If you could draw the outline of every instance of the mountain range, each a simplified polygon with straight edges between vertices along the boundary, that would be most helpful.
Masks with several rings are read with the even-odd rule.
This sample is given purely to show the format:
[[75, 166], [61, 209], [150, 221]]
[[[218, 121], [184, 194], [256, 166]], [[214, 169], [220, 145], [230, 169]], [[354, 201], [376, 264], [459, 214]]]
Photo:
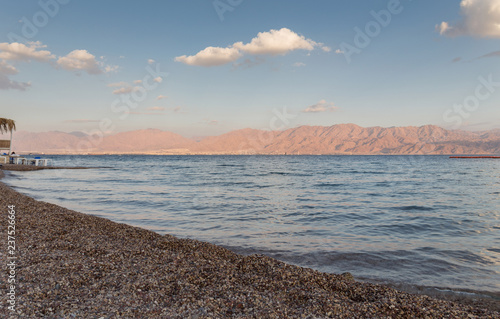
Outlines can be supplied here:
[[90, 135], [80, 132], [67, 133], [54, 131], [39, 133], [32, 133], [24, 131], [14, 132], [13, 150], [19, 153], [72, 154], [290, 154], [394, 154], [500, 154], [500, 130], [476, 132], [460, 130], [447, 130], [434, 125], [398, 127], [363, 127], [353, 124], [340, 124], [331, 126], [302, 126], [281, 131], [267, 131], [247, 128], [216, 136], [192, 139], [171, 132], [154, 129], [148, 129], [124, 132], [104, 136]]

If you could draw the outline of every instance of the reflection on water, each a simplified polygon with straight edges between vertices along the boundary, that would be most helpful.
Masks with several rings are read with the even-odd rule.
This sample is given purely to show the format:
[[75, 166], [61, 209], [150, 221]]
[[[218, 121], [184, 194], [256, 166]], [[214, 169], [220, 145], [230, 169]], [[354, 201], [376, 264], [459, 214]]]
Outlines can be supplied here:
[[111, 168], [88, 170], [13, 172], [6, 179], [7, 183], [37, 198], [77, 210], [165, 233], [204, 240], [229, 247], [240, 252], [259, 252], [293, 263], [330, 272], [351, 272], [363, 278], [421, 285], [500, 292], [500, 160], [454, 160], [444, 156], [84, 156], [53, 156], [56, 165], [106, 166]]

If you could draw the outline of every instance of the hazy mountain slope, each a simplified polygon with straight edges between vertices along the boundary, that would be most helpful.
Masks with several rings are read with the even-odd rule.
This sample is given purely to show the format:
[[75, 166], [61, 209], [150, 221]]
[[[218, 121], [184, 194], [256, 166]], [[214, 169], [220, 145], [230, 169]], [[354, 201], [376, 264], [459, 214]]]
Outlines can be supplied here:
[[70, 152], [78, 145], [82, 138], [68, 133], [54, 131], [38, 133], [34, 133], [23, 131], [13, 133], [12, 150], [16, 152], [35, 153], [49, 152], [56, 153], [65, 153]]
[[105, 137], [102, 142], [98, 144], [97, 149], [98, 151], [109, 152], [123, 152], [127, 153], [132, 152], [140, 152], [157, 151], [181, 148], [188, 148], [196, 142], [192, 140], [171, 132], [163, 131], [156, 129], [147, 129], [145, 130], [141, 130], [119, 133]]
[[317, 126], [302, 126], [274, 132], [247, 128], [230, 132], [219, 136], [206, 137], [198, 141], [170, 132], [153, 129], [141, 130], [119, 133], [103, 137], [74, 133], [50, 132], [40, 133], [14, 132], [13, 150], [20, 152], [71, 153], [138, 153], [161, 154], [500, 154], [500, 130], [476, 132], [457, 130], [446, 130], [437, 126], [429, 125], [418, 127], [372, 127], [364, 128], [354, 124], [340, 124], [327, 127]]
[[500, 134], [493, 132], [482, 132], [478, 133], [463, 131], [451, 131], [435, 126], [430, 125], [419, 127], [393, 127], [389, 128], [375, 127], [365, 128], [352, 124], [341, 124], [328, 127], [312, 126], [303, 126], [286, 130], [281, 132], [268, 132], [256, 130], [241, 130], [204, 140], [197, 144], [196, 151], [204, 151], [209, 150], [216, 152], [223, 150], [229, 153], [290, 154], [468, 154], [499, 153]]

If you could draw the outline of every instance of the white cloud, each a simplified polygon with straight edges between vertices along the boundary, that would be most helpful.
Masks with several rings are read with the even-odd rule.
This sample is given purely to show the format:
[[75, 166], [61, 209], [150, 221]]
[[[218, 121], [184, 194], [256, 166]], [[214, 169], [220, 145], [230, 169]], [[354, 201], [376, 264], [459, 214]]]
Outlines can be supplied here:
[[306, 66], [306, 64], [301, 62], [297, 62], [292, 65], [295, 67], [301, 67]]
[[0, 61], [0, 90], [4, 90], [13, 89], [23, 91], [27, 89], [27, 88], [31, 86], [31, 82], [20, 82], [14, 81], [9, 78], [10, 75], [14, 75], [18, 73], [17, 69], [4, 61]]
[[158, 95], [160, 96], [157, 96], [156, 100], [159, 100], [167, 98], [167, 96], [162, 95]]
[[[119, 67], [112, 65], [107, 65], [102, 61], [97, 61], [95, 56], [84, 50], [75, 50], [64, 56], [57, 57], [48, 50], [42, 50], [47, 47], [38, 41], [36, 42], [29, 42], [25, 44], [15, 42], [11, 43], [0, 43], [0, 89], [13, 89], [24, 90], [30, 86], [30, 82], [19, 82], [11, 80], [8, 76], [18, 74], [17, 68], [6, 62], [11, 61], [15, 63], [36, 61], [44, 63], [48, 63], [54, 66], [58, 66], [66, 70], [73, 71], [85, 71], [90, 74], [97, 74], [116, 71]], [[104, 56], [100, 56], [100, 60], [104, 60]], [[56, 63], [52, 61], [57, 58]]]
[[197, 53], [196, 55], [190, 56], [183, 55], [175, 58], [175, 61], [184, 63], [190, 65], [203, 66], [207, 67], [223, 65], [228, 63], [233, 62], [242, 57], [244, 53], [254, 55], [284, 55], [295, 50], [304, 50], [311, 51], [318, 47], [326, 52], [331, 52], [330, 48], [298, 34], [287, 28], [283, 28], [279, 30], [272, 29], [268, 32], [259, 32], [257, 36], [248, 43], [237, 42], [232, 45], [225, 48], [219, 47], [208, 47]]
[[340, 49], [336, 49], [335, 52], [337, 54], [344, 54], [345, 52], [344, 51]]
[[41, 62], [47, 62], [55, 57], [50, 51], [46, 50], [38, 50], [38, 49], [47, 47], [39, 42], [30, 42], [26, 45], [21, 43], [14, 42], [12, 43], [0, 43], [0, 59], [4, 60], [19, 61], [28, 62], [34, 60]]
[[100, 65], [104, 68], [104, 72], [107, 73], [113, 72], [118, 70], [119, 66], [115, 65], [105, 65], [101, 63], [98, 64]]
[[157, 77], [153, 79], [154, 82], [161, 83], [163, 81], [162, 77]]
[[74, 50], [65, 56], [59, 57], [56, 63], [61, 67], [66, 70], [71, 71], [84, 71], [90, 74], [99, 74], [113, 72], [120, 68], [116, 65], [107, 65], [103, 62], [97, 61], [95, 56], [86, 50]]
[[310, 51], [314, 50], [314, 47], [319, 45], [319, 44], [310, 39], [306, 39], [304, 36], [300, 36], [296, 33], [287, 28], [283, 28], [279, 30], [271, 30], [268, 32], [259, 32], [257, 37], [253, 38], [250, 43], [244, 44], [241, 42], [234, 43], [233, 47], [250, 54], [256, 54], [283, 55], [291, 51], [301, 49]]
[[63, 57], [58, 57], [57, 64], [66, 70], [73, 71], [85, 71], [90, 74], [99, 74], [103, 72], [99, 67], [94, 55], [90, 54], [87, 50], [74, 50], [67, 55]]
[[147, 110], [154, 111], [164, 111], [165, 109], [165, 107], [154, 106], [156, 107], [151, 107], [147, 108]]
[[477, 37], [485, 37], [500, 38], [500, 0], [462, 0], [460, 4], [462, 18], [456, 24], [452, 25], [446, 21], [436, 26], [436, 30], [442, 35], [453, 37], [467, 35]]
[[31, 86], [31, 82], [19, 82], [10, 79], [10, 76], [18, 74], [18, 70], [12, 65], [5, 61], [22, 62], [29, 62], [33, 60], [40, 62], [48, 62], [55, 57], [49, 50], [40, 50], [38, 49], [47, 47], [39, 42], [30, 42], [26, 45], [20, 43], [15, 42], [11, 43], [0, 43], [0, 90], [6, 90], [11, 89], [23, 91]]
[[148, 59], [147, 63], [148, 61], [148, 64], [152, 64], [156, 62], [156, 61], [152, 59]]
[[436, 29], [440, 34], [441, 35], [448, 34], [451, 29], [448, 23], [446, 22], [441, 22], [441, 24], [437, 25], [436, 24]]
[[122, 87], [113, 91], [112, 93], [116, 95], [125, 94], [127, 94], [133, 92], [137, 90], [137, 87], [127, 86], [126, 87]]
[[14, 75], [18, 73], [18, 70], [13, 66], [4, 61], [0, 61], [0, 74], [13, 75]]
[[202, 66], [206, 67], [215, 66], [226, 64], [232, 62], [236, 60], [242, 56], [238, 49], [231, 47], [226, 48], [214, 47], [208, 47], [193, 56], [188, 56], [184, 55], [175, 58], [175, 61], [184, 63], [190, 65]]
[[308, 107], [304, 110], [301, 112], [308, 113], [316, 113], [320, 112], [333, 111], [338, 110], [338, 107], [334, 106], [334, 103], [328, 102], [325, 99], [321, 100], [317, 103]]
[[[123, 94], [127, 94], [138, 91], [140, 88], [139, 86], [135, 86], [123, 81], [119, 82], [116, 82], [108, 84], [107, 85], [108, 87], [112, 87], [116, 88], [116, 89], [112, 91], [112, 94], [118, 95]], [[142, 83], [142, 80], [137, 80], [133, 81], [134, 84], [138, 84]], [[157, 78], [153, 80], [157, 82]], [[160, 79], [161, 81], [161, 76]]]

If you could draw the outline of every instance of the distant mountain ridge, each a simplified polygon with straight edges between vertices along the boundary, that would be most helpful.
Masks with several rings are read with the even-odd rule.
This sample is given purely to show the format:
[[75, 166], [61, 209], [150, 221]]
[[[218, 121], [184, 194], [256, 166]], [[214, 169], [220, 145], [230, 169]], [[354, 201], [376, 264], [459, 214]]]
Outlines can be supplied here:
[[434, 125], [399, 127], [363, 127], [353, 124], [340, 124], [331, 126], [302, 126], [281, 131], [269, 131], [253, 129], [241, 129], [217, 136], [213, 136], [195, 140], [171, 132], [154, 129], [147, 129], [113, 134], [104, 137], [95, 135], [90, 136], [80, 132], [53, 132], [33, 133], [22, 131], [14, 133], [13, 150], [19, 153], [74, 154], [290, 154], [374, 154], [496, 154], [500, 154], [500, 130], [477, 132], [458, 130], [447, 130]]

